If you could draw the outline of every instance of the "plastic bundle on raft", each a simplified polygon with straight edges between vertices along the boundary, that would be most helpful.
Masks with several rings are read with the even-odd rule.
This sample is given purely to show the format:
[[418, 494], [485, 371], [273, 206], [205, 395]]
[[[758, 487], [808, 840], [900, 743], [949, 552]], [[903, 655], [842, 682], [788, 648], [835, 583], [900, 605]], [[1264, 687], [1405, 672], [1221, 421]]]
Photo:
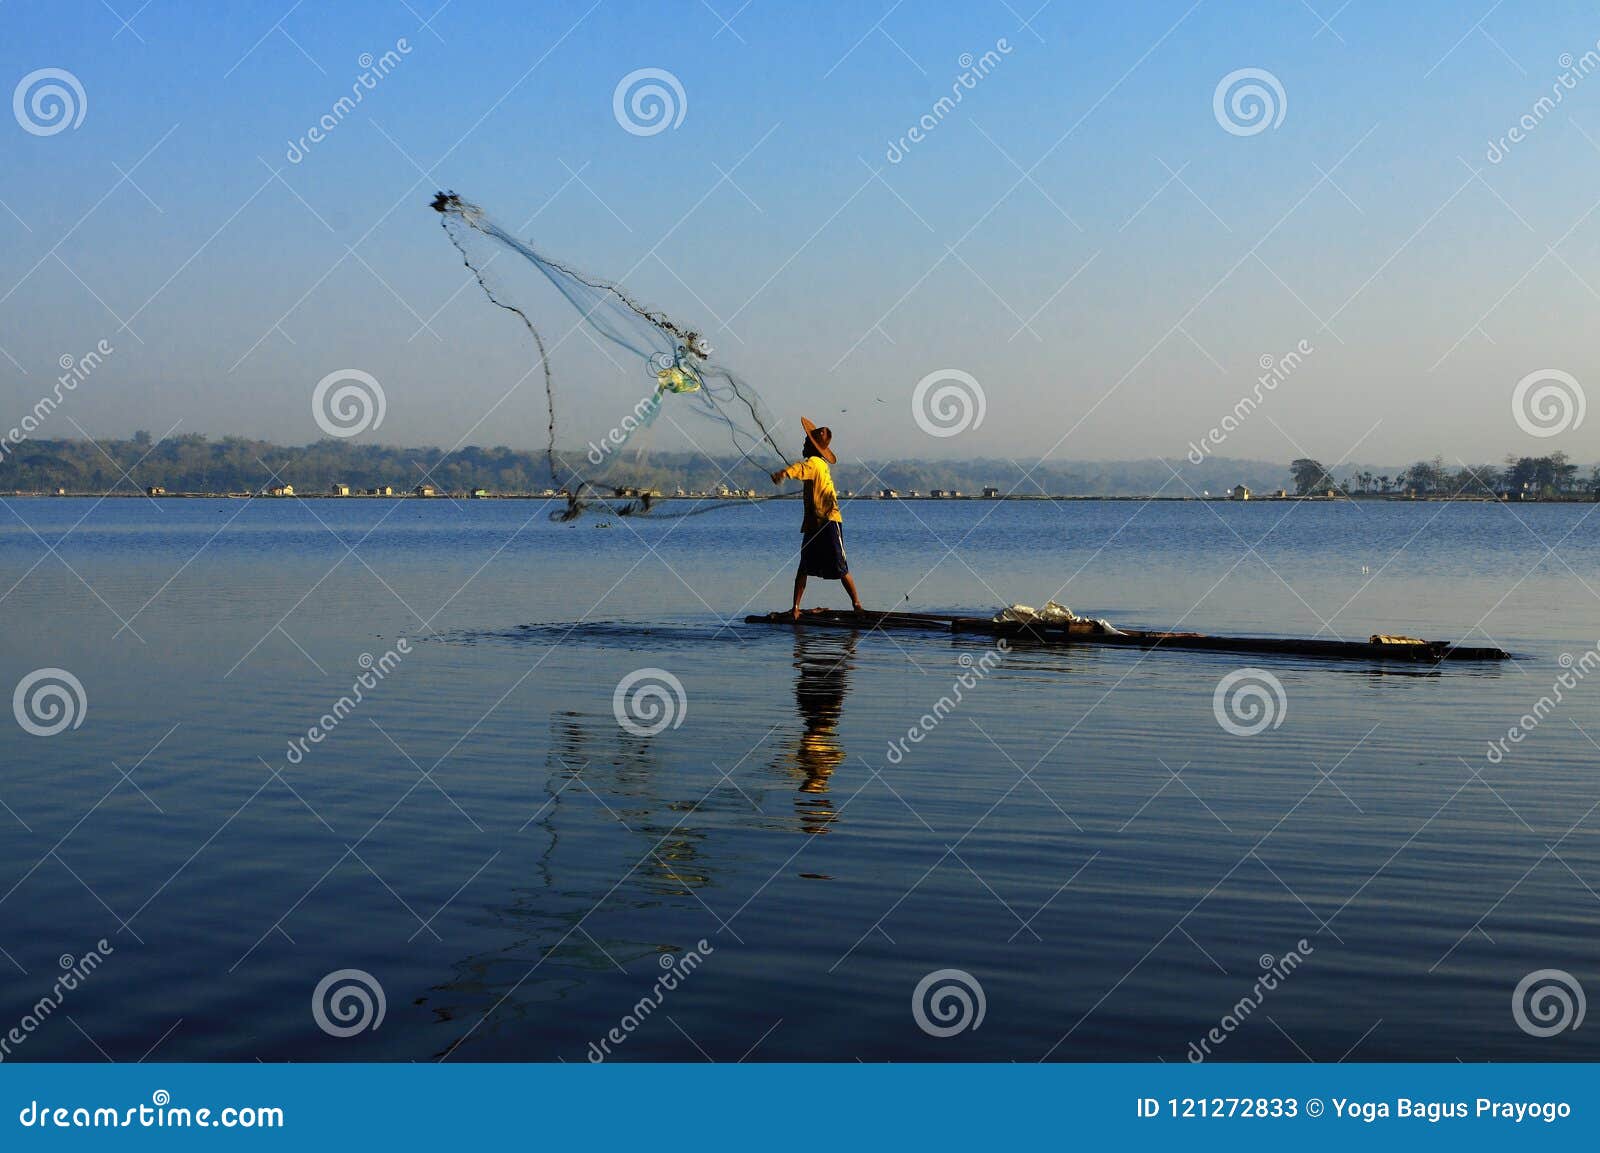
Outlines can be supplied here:
[[[774, 424], [753, 386], [711, 358], [712, 350], [698, 331], [638, 302], [624, 289], [547, 256], [496, 224], [482, 209], [453, 193], [439, 192], [432, 202], [445, 230], [491, 303], [518, 316], [533, 340], [544, 382], [548, 417], [546, 455], [552, 483], [569, 497], [561, 520], [577, 516], [589, 499], [624, 500], [609, 510], [624, 514], [649, 511], [662, 470], [650, 457], [675, 451], [700, 464], [733, 454], [738, 488], [788, 463], [771, 432]], [[676, 515], [688, 515], [730, 502], [710, 497]], [[571, 309], [557, 328], [563, 300]]]
[[1105, 619], [1080, 617], [1067, 606], [1052, 599], [1039, 609], [1019, 603], [1004, 608], [991, 618], [995, 623], [1049, 624], [1064, 625], [1079, 622], [1094, 623], [1102, 632], [1112, 635], [1121, 635], [1121, 631]]

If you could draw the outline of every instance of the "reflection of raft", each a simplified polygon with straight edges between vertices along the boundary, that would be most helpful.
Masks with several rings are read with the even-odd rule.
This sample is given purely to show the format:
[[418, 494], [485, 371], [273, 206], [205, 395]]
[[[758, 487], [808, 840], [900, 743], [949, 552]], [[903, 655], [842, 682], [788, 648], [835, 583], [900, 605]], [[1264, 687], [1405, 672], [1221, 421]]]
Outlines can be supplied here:
[[1365, 641], [1205, 635], [1200, 633], [1131, 630], [1109, 633], [1095, 621], [1079, 620], [1064, 624], [996, 621], [984, 617], [941, 614], [886, 612], [854, 612], [816, 609], [803, 613], [798, 623], [786, 612], [747, 616], [746, 623], [814, 627], [980, 634], [1047, 644], [1074, 644], [1145, 649], [1167, 649], [1292, 656], [1328, 659], [1361, 659], [1434, 663], [1442, 661], [1497, 661], [1510, 659], [1510, 654], [1495, 647], [1475, 647], [1397, 636], [1375, 636]]

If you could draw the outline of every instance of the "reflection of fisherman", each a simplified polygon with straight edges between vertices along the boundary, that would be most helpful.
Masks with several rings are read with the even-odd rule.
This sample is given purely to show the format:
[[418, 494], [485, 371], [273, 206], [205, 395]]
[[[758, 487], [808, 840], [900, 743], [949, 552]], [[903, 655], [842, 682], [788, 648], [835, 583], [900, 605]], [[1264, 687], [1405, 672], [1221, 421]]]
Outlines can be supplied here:
[[824, 638], [798, 631], [795, 639], [794, 662], [797, 673], [795, 692], [797, 710], [805, 726], [797, 738], [792, 754], [783, 757], [782, 763], [801, 777], [795, 808], [803, 831], [813, 834], [824, 833], [836, 816], [828, 793], [831, 775], [847, 757], [837, 735], [858, 637], [855, 632]]

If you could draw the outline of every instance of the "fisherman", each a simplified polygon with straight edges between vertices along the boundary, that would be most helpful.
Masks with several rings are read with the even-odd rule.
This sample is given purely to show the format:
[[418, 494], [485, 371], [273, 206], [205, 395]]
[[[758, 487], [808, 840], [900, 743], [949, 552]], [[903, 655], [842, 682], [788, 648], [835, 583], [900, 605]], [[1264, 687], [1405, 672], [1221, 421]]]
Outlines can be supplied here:
[[838, 459], [831, 449], [831, 429], [816, 426], [808, 419], [802, 418], [805, 440], [800, 461], [769, 475], [774, 484], [781, 484], [785, 478], [804, 481], [804, 513], [800, 557], [794, 583], [792, 616], [798, 621], [808, 576], [840, 581], [849, 595], [855, 612], [864, 611], [854, 582], [849, 572], [842, 536], [842, 518], [830, 467]]

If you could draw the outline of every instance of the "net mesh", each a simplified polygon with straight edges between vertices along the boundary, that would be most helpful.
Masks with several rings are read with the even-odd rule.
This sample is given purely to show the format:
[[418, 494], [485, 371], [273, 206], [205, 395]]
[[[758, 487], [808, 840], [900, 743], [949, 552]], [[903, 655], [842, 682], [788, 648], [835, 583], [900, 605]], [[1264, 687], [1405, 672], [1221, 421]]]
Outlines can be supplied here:
[[[651, 450], [675, 449], [701, 454], [726, 478], [729, 455], [766, 473], [785, 466], [786, 457], [773, 436], [774, 423], [753, 386], [714, 359], [701, 333], [636, 300], [621, 287], [554, 260], [505, 230], [477, 206], [450, 192], [439, 192], [432, 203], [447, 234], [490, 302], [518, 317], [533, 340], [544, 385], [548, 416], [546, 455], [552, 484], [567, 496], [567, 507], [556, 515], [569, 520], [597, 501], [621, 515], [652, 511], [654, 497]], [[732, 503], [726, 498], [711, 495], [688, 506], [655, 506], [656, 515], [688, 515]], [[564, 301], [576, 312], [559, 328], [554, 326]]]

